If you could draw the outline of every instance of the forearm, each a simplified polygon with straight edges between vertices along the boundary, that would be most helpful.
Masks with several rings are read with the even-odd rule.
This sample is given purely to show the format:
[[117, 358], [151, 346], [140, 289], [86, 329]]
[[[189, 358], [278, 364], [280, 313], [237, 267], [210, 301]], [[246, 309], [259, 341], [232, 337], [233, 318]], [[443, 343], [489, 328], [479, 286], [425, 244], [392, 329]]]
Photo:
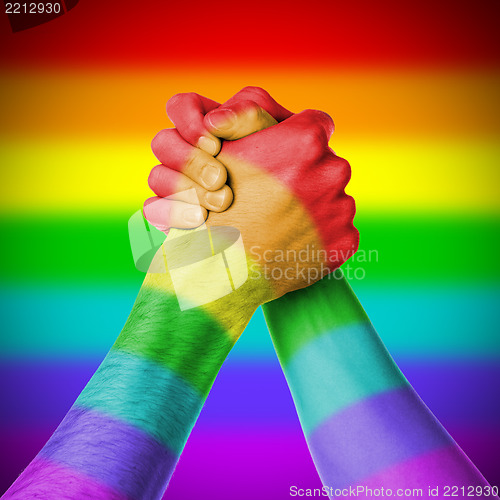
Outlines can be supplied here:
[[417, 395], [393, 361], [346, 280], [332, 277], [303, 290], [294, 292], [263, 306], [264, 312], [275, 347], [291, 390], [310, 450], [324, 485], [338, 487], [361, 485], [369, 487], [427, 487], [431, 485], [487, 485], [485, 480]]
[[161, 498], [188, 436], [195, 422], [222, 363], [257, 306], [252, 300], [252, 291], [245, 285], [233, 293], [206, 305], [181, 311], [168, 273], [147, 275], [124, 329], [103, 362], [46, 445], [6, 494], [6, 498], [35, 498], [41, 495], [50, 499], [108, 498], [147, 499]]

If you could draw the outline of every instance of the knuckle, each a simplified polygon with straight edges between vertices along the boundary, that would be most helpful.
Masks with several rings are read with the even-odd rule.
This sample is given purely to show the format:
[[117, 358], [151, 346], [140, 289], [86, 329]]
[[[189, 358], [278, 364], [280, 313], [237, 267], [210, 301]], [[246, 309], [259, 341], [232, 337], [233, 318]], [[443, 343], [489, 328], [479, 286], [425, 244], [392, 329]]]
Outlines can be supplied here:
[[312, 109], [306, 109], [302, 111], [301, 116], [312, 123], [314, 123], [323, 118], [326, 113], [323, 112], [318, 110]]
[[167, 110], [167, 114], [169, 114], [173, 111], [174, 112], [179, 108], [183, 107], [184, 103], [191, 101], [196, 98], [197, 94], [192, 92], [187, 93], [178, 93], [172, 96], [167, 102], [166, 108]]
[[352, 255], [358, 251], [359, 245], [360, 237], [358, 229], [353, 225], [352, 226], [349, 236], [350, 243], [352, 250]]
[[333, 120], [330, 115], [325, 112], [319, 110], [311, 109], [306, 109], [301, 113], [305, 120], [306, 120], [314, 127], [321, 131], [325, 135], [325, 139], [328, 140], [329, 136], [333, 133], [334, 129], [334, 124]]
[[151, 142], [151, 148], [154, 154], [156, 155], [156, 154], [162, 147], [165, 142], [169, 136], [171, 129], [164, 129], [160, 131], [154, 136], [154, 137]]
[[351, 222], [352, 222], [355, 216], [356, 212], [356, 205], [355, 201], [353, 197], [349, 195], [345, 195], [345, 210], [346, 218]]
[[150, 172], [148, 178], [148, 185], [153, 191], [158, 185], [160, 180], [161, 174], [161, 167], [157, 164]]
[[182, 102], [185, 94], [181, 93], [178, 93], [174, 95], [167, 101], [166, 107], [167, 113], [170, 117], [170, 114], [176, 110]]
[[270, 95], [267, 91], [260, 87], [256, 86], [247, 86], [242, 89], [242, 93], [249, 94], [259, 97], [263, 99], [269, 99]]
[[351, 168], [349, 162], [343, 158], [336, 156], [331, 149], [328, 148], [326, 154], [321, 160], [321, 166], [318, 171], [325, 186], [327, 186], [336, 192], [343, 191], [349, 182], [351, 177]]
[[304, 109], [300, 114], [303, 118], [308, 120], [312, 122], [318, 117], [318, 111], [313, 109]]
[[343, 187], [347, 186], [351, 177], [351, 168], [349, 162], [343, 158], [337, 156], [336, 161], [336, 168], [338, 172], [338, 176], [340, 184]]
[[309, 127], [301, 133], [300, 140], [300, 144], [307, 157], [313, 160], [315, 160], [321, 156], [325, 151], [325, 144], [321, 135], [317, 129], [312, 127]]
[[189, 121], [188, 123], [184, 124], [182, 131], [182, 136], [186, 138], [188, 141], [193, 142], [198, 139], [202, 134], [202, 132], [198, 123], [194, 121]]
[[197, 179], [201, 176], [202, 164], [203, 163], [199, 161], [199, 157], [196, 151], [194, 154], [189, 155], [181, 169], [181, 171], [187, 175], [192, 179]]
[[359, 242], [360, 238], [358, 229], [352, 224], [352, 220], [349, 223], [345, 225], [341, 233], [341, 245], [344, 249], [344, 261], [348, 259], [354, 255], [357, 251], [359, 247]]
[[263, 115], [263, 110], [260, 105], [255, 102], [256, 101], [249, 100], [245, 101], [245, 105], [244, 105], [247, 115], [248, 119], [253, 123], [262, 121]]

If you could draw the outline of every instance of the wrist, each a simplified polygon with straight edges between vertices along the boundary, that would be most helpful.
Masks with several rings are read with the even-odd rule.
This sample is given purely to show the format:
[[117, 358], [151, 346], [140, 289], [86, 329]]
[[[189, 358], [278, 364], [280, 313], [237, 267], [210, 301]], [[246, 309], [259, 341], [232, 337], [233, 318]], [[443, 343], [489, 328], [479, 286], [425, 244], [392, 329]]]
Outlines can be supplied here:
[[201, 307], [180, 311], [176, 297], [160, 286], [165, 284], [166, 276], [148, 276], [142, 286], [127, 322], [115, 343], [113, 349], [137, 356], [160, 365], [185, 380], [199, 393], [203, 395], [207, 393], [219, 369], [235, 342], [222, 325]]
[[[228, 276], [224, 261], [234, 270], [239, 263], [238, 253], [231, 249], [225, 251], [224, 259], [214, 259], [214, 255], [201, 252], [196, 246], [200, 243], [199, 237], [186, 240], [169, 235], [167, 243], [175, 243], [161, 247], [149, 269], [160, 272], [148, 272], [130, 315], [113, 348], [141, 356], [163, 365], [185, 379], [201, 394], [207, 394], [225, 358], [262, 300], [262, 284], [254, 280], [243, 280], [233, 271], [232, 275], [240, 286], [236, 289], [227, 290]], [[161, 269], [160, 262], [169, 266], [167, 271]], [[217, 257], [218, 247], [215, 241], [214, 250]], [[207, 297], [213, 297], [219, 295], [215, 300], [208, 301]]]
[[347, 325], [363, 323], [369, 323], [369, 319], [340, 269], [338, 269], [313, 285], [287, 294], [278, 299], [263, 305], [263, 310], [271, 335], [276, 350], [281, 362], [286, 364], [301, 348], [319, 336]]
[[257, 307], [269, 299], [271, 292], [269, 283], [259, 274], [255, 275], [251, 260], [247, 257], [239, 230], [228, 226], [209, 226], [204, 225], [194, 230], [171, 229], [164, 243], [156, 255], [142, 287], [153, 289], [165, 294], [170, 308], [172, 295], [178, 304], [174, 311], [181, 314], [186, 311], [197, 309], [201, 315], [207, 315], [220, 324], [233, 338], [237, 338]]

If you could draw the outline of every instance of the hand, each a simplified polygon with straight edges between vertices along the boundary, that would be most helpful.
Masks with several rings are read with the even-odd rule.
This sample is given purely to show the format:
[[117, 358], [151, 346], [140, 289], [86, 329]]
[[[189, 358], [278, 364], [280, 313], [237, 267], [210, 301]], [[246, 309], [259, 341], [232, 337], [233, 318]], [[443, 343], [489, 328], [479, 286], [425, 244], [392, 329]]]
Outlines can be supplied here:
[[[225, 142], [217, 159], [228, 168], [228, 182], [236, 195], [232, 205], [225, 213], [211, 213], [208, 222], [212, 225], [223, 225], [236, 227], [241, 231], [246, 250], [251, 261], [252, 277], [264, 276], [270, 286], [263, 295], [263, 302], [278, 297], [288, 291], [307, 286], [337, 267], [354, 253], [358, 244], [358, 233], [352, 225], [354, 201], [343, 192], [351, 174], [349, 164], [334, 154], [327, 145], [334, 126], [329, 116], [321, 112], [308, 110], [294, 116], [280, 106], [266, 93], [259, 89], [247, 88], [236, 95], [221, 108], [213, 109], [201, 120], [203, 112], [198, 105], [197, 120], [188, 121], [179, 117], [193, 115], [193, 109], [182, 114], [179, 103], [186, 102], [186, 97], [177, 96], [168, 107], [170, 116], [178, 126], [184, 126], [185, 130], [179, 128], [179, 134], [192, 141], [195, 136], [234, 138], [234, 126], [240, 116], [247, 117], [246, 123], [268, 121], [271, 113], [283, 122], [241, 139]], [[160, 132], [153, 141], [153, 151], [163, 164], [177, 169], [182, 168], [174, 151], [171, 132]], [[155, 177], [149, 184], [158, 195], [162, 192], [162, 181]], [[194, 94], [188, 94], [191, 104], [198, 102]]]
[[[187, 229], [199, 226], [207, 218], [207, 210], [218, 212], [226, 210], [230, 205], [233, 199], [232, 191], [225, 183], [227, 175], [224, 165], [211, 157], [219, 153], [221, 146], [220, 138], [231, 140], [239, 139], [278, 123], [264, 108], [281, 120], [293, 114], [278, 104], [262, 89], [248, 87], [224, 104], [237, 118], [234, 122], [225, 124], [224, 130], [217, 130], [218, 137], [212, 134], [204, 124], [205, 114], [220, 107], [219, 103], [193, 93], [178, 94], [169, 99], [166, 110], [178, 129], [165, 129], [159, 132], [152, 141], [152, 148], [158, 158], [168, 159], [166, 165], [158, 165], [152, 169], [148, 181], [151, 188], [158, 196], [146, 200], [144, 213], [150, 222], [161, 230], [166, 231], [171, 227]], [[187, 192], [193, 187], [196, 192]]]
[[153, 148], [157, 157], [164, 159], [166, 165], [158, 165], [153, 168], [148, 178], [149, 186], [158, 196], [145, 201], [144, 213], [148, 220], [160, 230], [165, 231], [172, 227], [179, 228], [194, 228], [203, 223], [207, 216], [207, 210], [216, 212], [226, 210], [233, 200], [233, 194], [226, 182], [227, 174], [226, 169], [222, 163], [205, 152], [188, 144], [175, 129], [168, 129], [160, 132], [153, 141]]

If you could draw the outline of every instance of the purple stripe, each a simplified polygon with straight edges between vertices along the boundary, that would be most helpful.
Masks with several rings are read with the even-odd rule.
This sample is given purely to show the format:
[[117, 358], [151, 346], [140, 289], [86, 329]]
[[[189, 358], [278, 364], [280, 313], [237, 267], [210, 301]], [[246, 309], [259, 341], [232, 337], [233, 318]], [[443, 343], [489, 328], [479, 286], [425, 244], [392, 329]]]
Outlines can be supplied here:
[[334, 415], [318, 427], [308, 438], [308, 443], [315, 462], [324, 484], [337, 487], [343, 487], [355, 484], [361, 479], [386, 468], [425, 452], [447, 446], [453, 443], [452, 439], [412, 389], [406, 388], [386, 392], [366, 399]]
[[443, 487], [448, 486], [466, 487], [485, 486], [489, 484], [457, 445], [452, 446], [427, 453], [410, 460], [389, 468], [371, 477], [361, 481], [359, 485], [369, 488], [379, 488], [383, 486], [389, 486], [394, 490], [398, 488], [412, 488], [419, 487], [423, 489], [424, 493], [428, 493], [429, 486], [442, 497], [444, 492]]
[[233, 430], [213, 432], [201, 431], [195, 427], [163, 500], [281, 500], [285, 499], [294, 500], [290, 495], [290, 485], [297, 485], [309, 488], [321, 488], [322, 484], [318, 476], [299, 425], [292, 431], [278, 428], [254, 431], [245, 428], [245, 432]]
[[95, 479], [132, 498], [161, 498], [178, 458], [157, 441], [142, 431], [126, 423], [93, 410], [85, 409], [74, 406], [69, 412], [41, 452], [41, 456], [74, 469]]
[[30, 464], [4, 495], [2, 499], [11, 499], [28, 500], [32, 499], [59, 500], [88, 498], [98, 500], [127, 500], [127, 497], [104, 485], [80, 473], [45, 459], [37, 457]]

